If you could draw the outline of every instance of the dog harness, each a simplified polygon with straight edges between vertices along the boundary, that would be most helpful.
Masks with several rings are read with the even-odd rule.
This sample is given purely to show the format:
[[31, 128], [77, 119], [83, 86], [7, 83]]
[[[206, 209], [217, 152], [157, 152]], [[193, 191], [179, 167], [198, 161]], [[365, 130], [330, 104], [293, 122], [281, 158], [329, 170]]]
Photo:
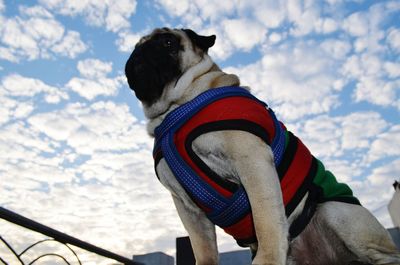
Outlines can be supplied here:
[[358, 200], [354, 197], [351, 190], [346, 184], [338, 183], [332, 173], [326, 170], [321, 162], [315, 158], [300, 140], [285, 128], [284, 124], [277, 120], [274, 113], [266, 104], [255, 97], [246, 89], [239, 87], [222, 87], [209, 90], [201, 94], [192, 100], [170, 112], [163, 121], [155, 130], [155, 143], [153, 153], [156, 166], [163, 157], [178, 181], [192, 199], [205, 213], [210, 220], [235, 238], [239, 245], [244, 246], [257, 241], [253, 222], [250, 202], [243, 186], [232, 182], [220, 176], [205, 164], [192, 148], [193, 141], [199, 136], [208, 132], [227, 130], [239, 130], [251, 133], [259, 137], [272, 148], [275, 166], [279, 176], [286, 216], [289, 217], [304, 197], [308, 194], [303, 210], [290, 226], [289, 233], [292, 238], [296, 237], [307, 225], [314, 213], [317, 204], [327, 201], [339, 201], [355, 204], [359, 204]]

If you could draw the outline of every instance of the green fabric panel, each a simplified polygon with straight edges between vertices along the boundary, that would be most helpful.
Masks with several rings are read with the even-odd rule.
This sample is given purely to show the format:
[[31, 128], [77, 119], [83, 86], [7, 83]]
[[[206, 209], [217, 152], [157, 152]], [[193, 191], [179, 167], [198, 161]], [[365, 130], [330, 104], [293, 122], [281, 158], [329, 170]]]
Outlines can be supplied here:
[[285, 149], [286, 151], [289, 141], [289, 134], [287, 130], [285, 132]]
[[335, 197], [353, 197], [353, 193], [349, 186], [343, 183], [339, 183], [331, 172], [326, 170], [322, 162], [317, 159], [318, 163], [318, 166], [317, 173], [313, 181], [313, 183], [322, 188], [323, 191], [323, 195], [324, 199], [327, 199]]

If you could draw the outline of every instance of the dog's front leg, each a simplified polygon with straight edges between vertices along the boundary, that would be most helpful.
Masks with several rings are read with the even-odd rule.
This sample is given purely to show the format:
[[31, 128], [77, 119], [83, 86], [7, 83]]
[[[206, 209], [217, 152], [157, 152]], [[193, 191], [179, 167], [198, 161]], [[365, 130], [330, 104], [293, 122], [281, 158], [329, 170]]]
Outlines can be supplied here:
[[282, 265], [286, 264], [286, 260], [288, 248], [288, 229], [287, 220], [285, 215], [279, 180], [274, 164], [273, 155], [271, 149], [259, 138], [251, 134], [244, 132], [236, 131], [230, 133], [229, 148], [229, 152], [232, 156], [232, 159], [241, 181], [247, 193], [251, 205], [255, 229], [258, 242], [258, 248], [257, 253], [253, 261], [253, 265]]
[[156, 169], [163, 185], [171, 192], [174, 203], [180, 218], [185, 228], [189, 234], [190, 240], [196, 260], [196, 265], [218, 265], [218, 254], [215, 230], [214, 226], [204, 213], [192, 200], [188, 195], [172, 173], [164, 159], [162, 159], [159, 163]]
[[214, 225], [206, 217], [203, 211], [196, 207], [187, 207], [180, 198], [173, 196], [174, 202], [179, 215], [182, 222], [189, 235], [191, 243], [196, 261], [196, 265], [218, 265], [218, 253], [216, 239], [215, 229]]

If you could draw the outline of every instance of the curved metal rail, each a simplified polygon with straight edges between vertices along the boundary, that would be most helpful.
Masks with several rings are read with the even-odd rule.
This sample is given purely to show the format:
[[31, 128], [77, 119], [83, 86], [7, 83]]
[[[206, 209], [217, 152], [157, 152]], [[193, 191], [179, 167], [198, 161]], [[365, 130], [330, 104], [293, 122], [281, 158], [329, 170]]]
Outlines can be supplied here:
[[[23, 265], [29, 265], [34, 264], [39, 260], [46, 257], [52, 256], [60, 259], [68, 265], [72, 264], [65, 257], [56, 253], [45, 253], [33, 259], [28, 263], [24, 263], [21, 257], [29, 250], [40, 244], [48, 242], [57, 242], [63, 245], [72, 253], [79, 265], [83, 265], [82, 264], [76, 252], [68, 245], [72, 245], [107, 258], [109, 258], [120, 262], [126, 265], [144, 265], [109, 251], [86, 242], [66, 234], [44, 225], [20, 215], [4, 208], [0, 206], [0, 218], [25, 228], [42, 234], [51, 238], [47, 239], [41, 240], [29, 246], [20, 253], [18, 254], [4, 238], [0, 236], [0, 240], [18, 260]], [[0, 264], [2, 263], [8, 265], [6, 261], [0, 257]]]

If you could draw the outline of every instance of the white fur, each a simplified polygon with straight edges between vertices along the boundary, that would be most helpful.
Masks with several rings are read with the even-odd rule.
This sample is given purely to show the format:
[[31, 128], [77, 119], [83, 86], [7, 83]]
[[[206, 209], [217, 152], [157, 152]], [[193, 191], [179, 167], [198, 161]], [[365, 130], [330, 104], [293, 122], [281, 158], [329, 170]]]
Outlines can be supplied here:
[[210, 70], [214, 63], [208, 55], [205, 55], [203, 59], [197, 64], [190, 68], [181, 76], [177, 82], [176, 81], [172, 82], [165, 87], [162, 96], [155, 103], [150, 106], [143, 105], [144, 109], [145, 116], [150, 120], [155, 118], [166, 112], [170, 108], [173, 103], [182, 97], [186, 90], [190, 85], [196, 77], [200, 76]]

